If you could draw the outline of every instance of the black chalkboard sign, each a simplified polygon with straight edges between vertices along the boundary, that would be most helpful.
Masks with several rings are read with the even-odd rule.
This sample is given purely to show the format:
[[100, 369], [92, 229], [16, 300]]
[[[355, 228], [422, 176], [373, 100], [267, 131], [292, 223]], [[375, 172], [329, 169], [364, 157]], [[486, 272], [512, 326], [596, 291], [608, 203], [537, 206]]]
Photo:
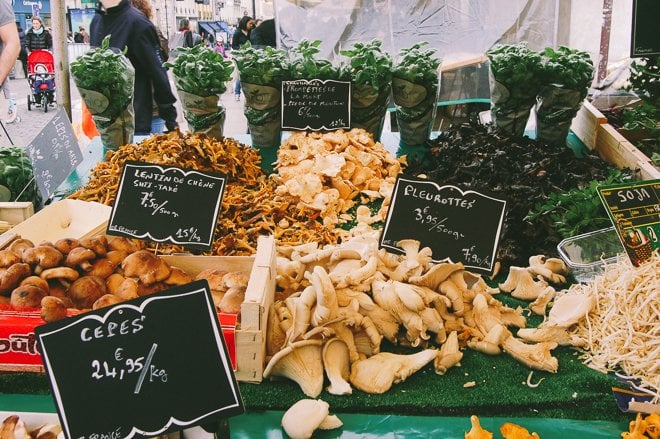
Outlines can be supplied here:
[[631, 57], [647, 57], [660, 55], [660, 38], [657, 31], [660, 14], [660, 1], [656, 0], [633, 0], [633, 7], [631, 49]]
[[27, 153], [33, 168], [33, 172], [39, 192], [44, 200], [49, 199], [77, 166], [82, 162], [83, 156], [69, 120], [64, 109], [60, 107], [53, 117], [27, 146]]
[[34, 328], [63, 429], [68, 438], [84, 439], [153, 437], [168, 432], [221, 420], [244, 412], [244, 408], [207, 282], [203, 280]]
[[341, 128], [350, 128], [351, 116], [350, 106], [351, 94], [351, 83], [346, 81], [312, 79], [306, 80], [282, 81], [281, 116], [281, 128], [287, 130], [333, 130]]
[[660, 248], [660, 179], [618, 184], [598, 186], [598, 193], [617, 231], [620, 240], [632, 263], [637, 266], [651, 257], [653, 251]]
[[403, 253], [396, 242], [406, 239], [420, 240], [422, 247], [431, 247], [433, 260], [437, 262], [447, 260], [454, 262], [462, 262], [465, 266], [474, 270], [489, 273], [493, 271], [497, 248], [505, 210], [506, 202], [471, 190], [464, 191], [457, 187], [449, 185], [440, 186], [432, 181], [403, 176], [398, 177], [393, 191], [392, 198], [380, 240], [380, 246], [396, 253]]
[[118, 192], [111, 214], [107, 232], [110, 234], [170, 243], [202, 249], [211, 249], [214, 233], [221, 205], [221, 201], [227, 177], [218, 173], [204, 172], [137, 162], [127, 161], [122, 172]]

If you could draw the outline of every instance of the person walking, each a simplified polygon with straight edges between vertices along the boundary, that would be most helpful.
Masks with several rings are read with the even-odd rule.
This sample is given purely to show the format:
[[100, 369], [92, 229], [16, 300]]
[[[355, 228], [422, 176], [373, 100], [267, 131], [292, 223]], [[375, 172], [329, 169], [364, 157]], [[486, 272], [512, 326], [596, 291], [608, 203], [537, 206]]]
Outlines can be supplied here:
[[4, 94], [8, 101], [7, 122], [13, 122], [16, 118], [16, 102], [11, 95], [7, 79], [20, 53], [20, 41], [16, 25], [15, 16], [14, 12], [9, 0], [0, 0], [0, 83]]
[[135, 137], [145, 137], [151, 135], [152, 121], [152, 105], [154, 101], [158, 109], [158, 115], [164, 120], [167, 130], [171, 131], [177, 128], [177, 112], [175, 106], [176, 98], [173, 94], [167, 74], [163, 66], [160, 44], [155, 26], [144, 14], [132, 5], [129, 0], [100, 0], [101, 6], [90, 25], [90, 45], [94, 47], [100, 46], [104, 37], [110, 34], [110, 47], [122, 50], [126, 49], [126, 55], [135, 69], [134, 101], [135, 129]]
[[[250, 35], [251, 31], [254, 27], [254, 20], [250, 17], [246, 15], [242, 17], [238, 24], [238, 26], [232, 38], [232, 45], [231, 43], [232, 50], [239, 50], [241, 46], [250, 40]], [[236, 101], [240, 101], [241, 88], [240, 79], [237, 75], [235, 82], [234, 92]]]
[[22, 68], [24, 73], [24, 77], [27, 78], [28, 73], [27, 68], [27, 56], [26, 37], [26, 33], [22, 28], [20, 24], [17, 24], [17, 28], [20, 44], [19, 60], [21, 61]]
[[28, 53], [37, 50], [52, 50], [52, 37], [49, 31], [44, 28], [42, 17], [37, 16], [32, 17], [32, 28], [27, 31], [26, 36], [26, 46]]

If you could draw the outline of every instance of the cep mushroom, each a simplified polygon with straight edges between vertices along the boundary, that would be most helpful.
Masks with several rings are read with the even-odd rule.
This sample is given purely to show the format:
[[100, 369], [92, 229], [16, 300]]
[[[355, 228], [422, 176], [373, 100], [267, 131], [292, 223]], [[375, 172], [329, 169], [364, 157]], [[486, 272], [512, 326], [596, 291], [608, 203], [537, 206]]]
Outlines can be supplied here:
[[16, 288], [11, 292], [10, 305], [17, 307], [39, 307], [42, 299], [47, 295], [46, 291], [34, 285], [24, 285]]
[[20, 263], [22, 259], [20, 255], [15, 252], [8, 249], [0, 250], [0, 268], [7, 268], [16, 263]]
[[146, 250], [140, 250], [129, 255], [122, 261], [121, 265], [125, 277], [138, 277], [143, 284], [150, 285], [165, 280], [170, 274], [171, 269], [167, 263], [156, 255]]
[[90, 261], [96, 258], [96, 254], [93, 250], [82, 247], [76, 247], [69, 252], [65, 260], [65, 265], [72, 268], [80, 267], [83, 270], [88, 270], [91, 266]]
[[29, 265], [24, 263], [15, 263], [0, 274], [0, 294], [6, 294], [10, 292], [19, 285], [20, 282], [31, 274], [31, 271]]
[[41, 305], [41, 310], [40, 315], [43, 320], [48, 323], [59, 320], [64, 319], [67, 315], [67, 307], [64, 301], [57, 297], [53, 296], [46, 296], [42, 298], [40, 305]]
[[75, 269], [67, 267], [57, 267], [53, 268], [47, 269], [41, 272], [40, 277], [46, 280], [56, 280], [67, 290], [72, 282], [79, 278], [79, 273]]
[[23, 252], [22, 257], [23, 262], [35, 268], [33, 270], [35, 274], [40, 274], [45, 269], [52, 268], [58, 266], [63, 259], [63, 254], [54, 247], [42, 245], [41, 246], [27, 249]]
[[102, 257], [106, 255], [108, 248], [108, 241], [106, 235], [100, 235], [98, 236], [82, 238], [79, 242], [81, 247], [87, 248], [94, 251], [98, 257]]
[[83, 276], [73, 282], [69, 288], [67, 293], [75, 305], [79, 309], [90, 309], [96, 301], [98, 299], [107, 293], [107, 288], [103, 279], [96, 276]]
[[27, 239], [20, 238], [15, 240], [9, 245], [8, 250], [10, 250], [21, 256], [24, 251], [29, 248], [33, 248], [35, 246], [33, 242]]
[[72, 250], [80, 245], [79, 240], [75, 238], [64, 238], [56, 240], [53, 246], [63, 254], [66, 255]]

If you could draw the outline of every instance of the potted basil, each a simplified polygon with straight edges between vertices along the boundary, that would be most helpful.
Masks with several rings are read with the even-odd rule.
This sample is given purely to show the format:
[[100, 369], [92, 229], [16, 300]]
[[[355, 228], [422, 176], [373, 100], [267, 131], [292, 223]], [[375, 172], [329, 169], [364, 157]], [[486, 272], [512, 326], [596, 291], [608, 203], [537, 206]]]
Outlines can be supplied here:
[[306, 39], [302, 39], [290, 52], [290, 75], [292, 80], [303, 79], [318, 79], [325, 80], [330, 79], [342, 81], [346, 81], [350, 80], [350, 72], [346, 65], [342, 63], [335, 65], [327, 59], [320, 59], [317, 56], [320, 51], [321, 40], [310, 41]]
[[516, 44], [498, 44], [486, 52], [490, 64], [489, 79], [491, 95], [491, 116], [494, 125], [508, 135], [522, 136], [529, 118], [530, 111], [536, 102], [536, 97], [539, 91], [538, 78], [541, 62], [541, 57], [539, 53], [530, 49], [525, 42]]
[[166, 62], [163, 66], [171, 68], [174, 75], [176, 88], [182, 105], [184, 117], [188, 123], [190, 132], [207, 134], [218, 139], [222, 138], [225, 116], [225, 109], [218, 104], [220, 95], [226, 91], [226, 82], [232, 79], [233, 63], [211, 48], [200, 44], [190, 48], [179, 48], [177, 58], [172, 62]]
[[71, 63], [70, 70], [75, 83], [85, 104], [90, 112], [100, 135], [105, 150], [114, 150], [131, 142], [134, 131], [133, 94], [134, 86], [134, 68], [124, 54], [109, 48], [110, 34], [103, 39], [100, 47], [92, 48]]
[[537, 115], [537, 139], [558, 146], [566, 146], [566, 140], [571, 123], [580, 108], [589, 88], [594, 76], [594, 68], [589, 54], [583, 51], [571, 49], [561, 45], [557, 50], [549, 47], [543, 51], [540, 72], [539, 76], [542, 84], [537, 97], [536, 111]]
[[392, 93], [396, 111], [396, 118], [400, 133], [400, 147], [413, 147], [422, 146], [429, 139], [436, 112], [436, 105], [439, 89], [439, 71], [440, 61], [435, 55], [435, 49], [422, 49], [428, 42], [422, 42], [403, 49], [399, 52], [397, 61], [393, 68], [392, 77]]
[[289, 74], [288, 59], [285, 51], [268, 46], [261, 48], [255, 48], [248, 42], [238, 50], [232, 53], [239, 72], [241, 84], [245, 95], [244, 113], [246, 117], [252, 140], [252, 146], [258, 149], [262, 156], [261, 168], [267, 171], [272, 171], [272, 164], [276, 159], [276, 154], [281, 141], [281, 91], [282, 81], [287, 79]]

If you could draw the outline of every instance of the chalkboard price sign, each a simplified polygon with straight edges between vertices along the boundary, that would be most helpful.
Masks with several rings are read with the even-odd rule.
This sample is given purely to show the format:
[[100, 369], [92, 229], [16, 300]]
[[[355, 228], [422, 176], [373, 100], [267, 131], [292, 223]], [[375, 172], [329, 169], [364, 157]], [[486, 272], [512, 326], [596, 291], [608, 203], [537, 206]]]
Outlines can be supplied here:
[[431, 248], [433, 260], [437, 262], [447, 260], [454, 262], [461, 262], [467, 267], [480, 272], [489, 273], [493, 271], [497, 248], [505, 210], [506, 202], [471, 190], [464, 191], [457, 187], [449, 185], [440, 186], [430, 181], [403, 176], [399, 176], [394, 187], [392, 198], [380, 240], [380, 246], [395, 253], [404, 253], [396, 244], [403, 239], [414, 239], [420, 241], [422, 246]]
[[35, 331], [62, 425], [67, 437], [80, 439], [153, 437], [168, 432], [217, 421], [243, 413], [244, 409], [207, 282], [203, 280], [38, 327]]
[[127, 161], [122, 172], [117, 197], [113, 207], [107, 231], [112, 234], [161, 242], [168, 242], [194, 248], [211, 249], [213, 237], [226, 181], [226, 177], [218, 173], [213, 173]]
[[600, 186], [598, 192], [611, 220], [614, 224], [621, 242], [634, 265], [638, 265], [651, 257], [651, 251], [660, 248], [660, 180], [648, 180], [646, 181]]
[[660, 2], [657, 0], [633, 0], [633, 7], [631, 49], [631, 57], [650, 57], [660, 55], [660, 39], [657, 32], [658, 18], [660, 15]]
[[351, 83], [346, 81], [312, 79], [306, 80], [283, 81], [282, 86], [281, 113], [282, 117], [281, 124], [282, 129], [301, 130], [334, 130], [342, 128], [350, 128], [351, 116], [350, 108], [351, 92]]
[[33, 168], [33, 172], [40, 194], [44, 200], [49, 199], [77, 166], [82, 162], [83, 156], [66, 113], [61, 107], [53, 117], [27, 146], [27, 153]]

